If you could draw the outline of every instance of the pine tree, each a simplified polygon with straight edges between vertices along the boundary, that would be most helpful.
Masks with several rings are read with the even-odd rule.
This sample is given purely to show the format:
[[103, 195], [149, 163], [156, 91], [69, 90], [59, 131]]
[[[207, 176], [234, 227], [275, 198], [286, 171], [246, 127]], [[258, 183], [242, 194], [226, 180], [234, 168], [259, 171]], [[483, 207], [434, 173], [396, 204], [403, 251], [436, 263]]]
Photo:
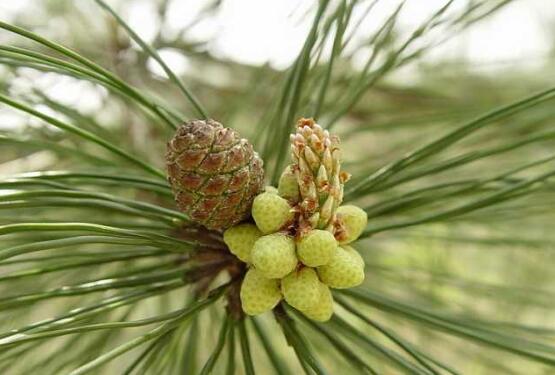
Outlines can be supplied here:
[[[45, 29], [23, 17], [10, 24], [0, 20], [0, 111], [20, 116], [21, 128], [0, 130], [0, 374], [98, 374], [317, 373], [413, 373], [417, 374], [500, 373], [545, 374], [555, 366], [553, 245], [555, 133], [551, 123], [555, 90], [548, 85], [546, 75], [507, 70], [491, 80], [458, 64], [430, 65], [419, 59], [440, 44], [509, 5], [511, 0], [449, 1], [406, 35], [397, 26], [402, 3], [366, 38], [353, 37], [383, 3], [378, 1], [320, 1], [303, 16], [313, 19], [304, 44], [291, 66], [284, 71], [238, 64], [215, 57], [184, 37], [187, 25], [174, 38], [161, 32], [147, 45], [112, 8], [101, 0], [93, 2], [39, 2], [35, 12], [66, 28]], [[312, 118], [342, 139], [343, 169], [353, 176], [344, 186], [343, 203], [360, 205], [368, 215], [368, 224], [354, 247], [366, 262], [365, 283], [353, 289], [333, 289], [311, 320], [284, 302], [262, 316], [246, 316], [240, 306], [240, 284], [248, 270], [227, 248], [219, 224], [208, 229], [176, 205], [165, 167], [166, 144], [185, 121], [214, 119], [250, 140], [264, 163], [266, 184], [276, 186], [290, 159], [290, 135], [301, 117]], [[100, 94], [101, 110], [83, 111], [54, 98], [40, 84], [40, 80], [67, 80]], [[175, 75], [158, 53], [169, 47], [190, 55], [192, 70], [183, 77]], [[409, 86], [390, 78], [408, 65], [421, 77]], [[264, 307], [279, 300], [278, 286], [266, 281]], [[210, 0], [197, 21], [210, 17], [222, 2]], [[164, 23], [170, 2], [161, 0], [155, 17]], [[319, 323], [334, 298], [335, 313], [329, 322]], [[155, 61], [167, 77], [154, 76], [148, 68]], [[367, 56], [362, 67], [354, 64], [354, 57]]]

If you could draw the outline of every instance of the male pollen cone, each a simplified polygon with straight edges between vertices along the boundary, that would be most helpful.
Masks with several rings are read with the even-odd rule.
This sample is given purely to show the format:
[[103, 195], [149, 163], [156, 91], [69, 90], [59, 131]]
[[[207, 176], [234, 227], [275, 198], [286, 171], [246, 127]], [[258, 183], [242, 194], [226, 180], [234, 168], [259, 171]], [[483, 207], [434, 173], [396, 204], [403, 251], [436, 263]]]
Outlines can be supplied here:
[[189, 121], [179, 127], [167, 146], [166, 161], [168, 176], [179, 209], [187, 214], [192, 221], [214, 230], [223, 230], [241, 221], [249, 216], [253, 200], [263, 187], [264, 179], [263, 163], [251, 144], [232, 129], [223, 127], [219, 122], [210, 119]]

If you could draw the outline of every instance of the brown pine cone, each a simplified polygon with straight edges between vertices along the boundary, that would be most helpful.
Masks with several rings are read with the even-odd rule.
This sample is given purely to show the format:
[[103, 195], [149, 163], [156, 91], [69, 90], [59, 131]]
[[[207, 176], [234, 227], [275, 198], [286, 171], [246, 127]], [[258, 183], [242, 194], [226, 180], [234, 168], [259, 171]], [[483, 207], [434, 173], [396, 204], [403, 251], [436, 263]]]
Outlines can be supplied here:
[[249, 216], [252, 203], [257, 194], [262, 190], [264, 181], [263, 163], [251, 144], [232, 129], [226, 128], [214, 120], [192, 120], [180, 126], [173, 138], [167, 144], [166, 162], [169, 182], [172, 187], [179, 209], [187, 214], [191, 220], [210, 229], [223, 230], [235, 224]]

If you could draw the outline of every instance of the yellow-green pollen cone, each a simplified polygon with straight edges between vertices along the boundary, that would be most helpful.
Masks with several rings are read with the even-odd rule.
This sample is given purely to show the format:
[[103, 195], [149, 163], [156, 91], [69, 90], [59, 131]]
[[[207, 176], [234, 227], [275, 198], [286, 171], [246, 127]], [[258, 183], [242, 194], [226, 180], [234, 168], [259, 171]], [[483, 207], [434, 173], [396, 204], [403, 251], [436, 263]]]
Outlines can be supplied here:
[[257, 239], [261, 237], [263, 234], [254, 224], [244, 223], [232, 227], [226, 230], [223, 235], [224, 242], [228, 247], [230, 251], [242, 261], [246, 263], [251, 263], [251, 252]]
[[313, 320], [321, 322], [324, 322], [329, 320], [333, 314], [333, 297], [329, 288], [329, 287], [322, 283], [319, 283], [320, 296], [318, 303], [310, 308], [303, 311], [302, 312], [304, 315]]
[[315, 229], [310, 231], [299, 240], [297, 244], [297, 253], [300, 260], [305, 266], [315, 267], [325, 265], [330, 261], [335, 250], [338, 244], [333, 234], [328, 231]]
[[284, 298], [288, 304], [301, 311], [307, 310], [312, 308], [318, 304], [320, 297], [320, 282], [317, 274], [313, 268], [304, 267], [298, 271], [294, 271], [282, 279], [281, 284], [281, 288]]
[[320, 280], [331, 288], [338, 288], [338, 289], [354, 287], [360, 285], [364, 280], [365, 275], [363, 262], [362, 264], [359, 258], [351, 252], [340, 247], [337, 247], [331, 260], [328, 264], [317, 268]]
[[284, 277], [294, 270], [298, 262], [295, 250], [295, 245], [294, 241], [291, 237], [281, 233], [275, 233], [260, 237], [254, 244], [251, 255], [251, 259], [254, 266], [264, 277], [272, 279]]
[[341, 244], [347, 244], [352, 242], [359, 238], [359, 237], [367, 226], [368, 218], [366, 212], [357, 206], [351, 205], [345, 205], [339, 207], [336, 212], [337, 220], [336, 226], [338, 229], [336, 236]]
[[268, 234], [276, 232], [284, 228], [285, 226], [293, 221], [294, 215], [291, 207], [287, 201], [278, 195], [269, 192], [265, 192], [255, 197], [252, 208], [252, 216], [257, 226], [264, 234]]
[[279, 280], [275, 279], [266, 279], [260, 272], [255, 269], [249, 269], [246, 274], [241, 285], [240, 296], [242, 308], [245, 313], [249, 315], [258, 315], [271, 310], [279, 303], [282, 298], [279, 285]]
[[353, 259], [357, 261], [360, 266], [364, 268], [365, 267], [365, 263], [363, 258], [362, 257], [359, 252], [352, 247], [348, 245], [341, 245], [340, 247], [349, 253], [353, 258]]

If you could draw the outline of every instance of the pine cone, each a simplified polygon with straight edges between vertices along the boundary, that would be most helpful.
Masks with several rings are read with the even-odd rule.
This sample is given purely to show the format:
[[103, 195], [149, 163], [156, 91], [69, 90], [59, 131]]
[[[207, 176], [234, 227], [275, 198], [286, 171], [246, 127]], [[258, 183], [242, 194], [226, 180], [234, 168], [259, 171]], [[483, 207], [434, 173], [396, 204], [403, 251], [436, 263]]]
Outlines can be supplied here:
[[[341, 172], [340, 161], [339, 139], [335, 136], [330, 136], [329, 132], [310, 119], [303, 118], [298, 121], [296, 134], [291, 135], [291, 147], [293, 163], [289, 169], [295, 173], [300, 192], [299, 203], [300, 215], [299, 224], [301, 231], [305, 232], [311, 229], [316, 228], [332, 231], [335, 219], [335, 213], [343, 199], [343, 186], [350, 176], [347, 172]], [[291, 173], [286, 170], [284, 173]]]
[[210, 229], [223, 230], [248, 217], [253, 200], [263, 187], [264, 178], [263, 163], [248, 141], [240, 137], [237, 132], [229, 128], [225, 128], [219, 123], [213, 120], [192, 120], [180, 126], [175, 135], [168, 143], [166, 157], [169, 183], [172, 187], [178, 207], [189, 216], [191, 220]]

